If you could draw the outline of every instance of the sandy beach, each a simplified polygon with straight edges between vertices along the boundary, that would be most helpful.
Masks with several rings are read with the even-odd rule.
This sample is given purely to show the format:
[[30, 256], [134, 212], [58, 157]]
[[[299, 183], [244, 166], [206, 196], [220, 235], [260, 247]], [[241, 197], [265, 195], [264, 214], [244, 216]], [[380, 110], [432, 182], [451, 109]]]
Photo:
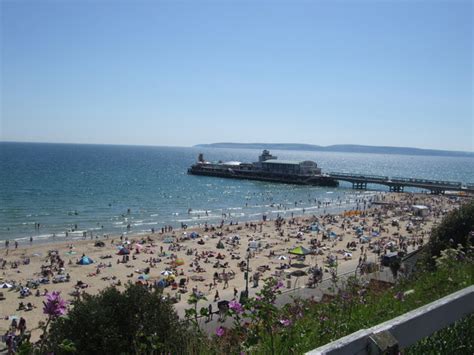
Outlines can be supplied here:
[[[246, 268], [247, 254], [250, 246], [250, 287], [254, 286], [254, 279], [260, 279], [259, 286], [252, 290], [258, 290], [266, 277], [273, 276], [284, 280], [287, 287], [286, 275], [291, 271], [302, 270], [307, 272], [310, 267], [322, 267], [325, 277], [329, 276], [327, 261], [337, 260], [339, 273], [355, 269], [362, 260], [378, 263], [379, 256], [390, 250], [414, 250], [426, 241], [433, 226], [449, 211], [459, 206], [461, 200], [449, 196], [401, 193], [397, 194], [380, 194], [376, 200], [360, 206], [362, 210], [322, 216], [305, 215], [293, 218], [250, 222], [226, 222], [222, 225], [212, 225], [154, 233], [128, 238], [116, 236], [46, 244], [26, 243], [17, 247], [11, 242], [7, 248], [2, 241], [0, 252], [1, 280], [5, 288], [0, 289], [4, 299], [0, 301], [0, 333], [5, 334], [14, 319], [24, 318], [34, 341], [41, 332], [35, 329], [40, 321], [45, 320], [42, 309], [43, 296], [45, 292], [58, 291], [69, 301], [85, 293], [94, 294], [111, 285], [123, 289], [128, 282], [140, 282], [151, 286], [165, 286], [163, 294], [176, 300], [176, 308], [181, 317], [188, 306], [187, 299], [193, 292], [207, 297], [209, 303], [217, 310], [217, 301], [236, 299], [245, 288], [244, 272]], [[315, 253], [304, 257], [290, 254], [289, 251], [301, 245]], [[412, 205], [423, 205], [428, 207], [425, 217], [416, 216]], [[94, 261], [88, 265], [78, 264], [83, 255]], [[299, 277], [298, 287], [306, 285], [310, 276]], [[291, 288], [296, 280], [291, 278]]]

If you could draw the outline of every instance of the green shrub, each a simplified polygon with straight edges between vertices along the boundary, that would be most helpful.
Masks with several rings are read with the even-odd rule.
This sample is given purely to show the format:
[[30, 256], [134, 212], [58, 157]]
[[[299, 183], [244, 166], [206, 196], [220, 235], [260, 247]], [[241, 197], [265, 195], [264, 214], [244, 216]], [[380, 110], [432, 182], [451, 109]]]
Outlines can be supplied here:
[[440, 256], [442, 251], [449, 248], [455, 248], [459, 245], [461, 245], [465, 248], [472, 244], [473, 240], [474, 226], [474, 201], [472, 201], [463, 205], [458, 209], [451, 211], [443, 220], [439, 225], [432, 230], [429, 242], [426, 248], [427, 257], [424, 261], [434, 267], [432, 258]]
[[48, 337], [48, 343], [51, 350], [58, 354], [69, 352], [63, 344], [69, 344], [68, 349], [77, 354], [91, 354], [95, 353], [110, 354], [157, 353], [185, 353], [186, 340], [190, 338], [189, 330], [179, 319], [171, 303], [162, 298], [162, 293], [158, 291], [150, 292], [142, 286], [129, 285], [123, 293], [114, 288], [108, 288], [96, 295], [86, 295], [83, 300], [75, 301], [67, 316], [59, 318], [52, 323]]

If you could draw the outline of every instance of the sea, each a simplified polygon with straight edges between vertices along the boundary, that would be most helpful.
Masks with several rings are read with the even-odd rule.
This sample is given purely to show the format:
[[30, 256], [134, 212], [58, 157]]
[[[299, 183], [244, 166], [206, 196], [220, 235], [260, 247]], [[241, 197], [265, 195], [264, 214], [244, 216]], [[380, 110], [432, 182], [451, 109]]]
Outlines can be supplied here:
[[[219, 224], [221, 220], [239, 222], [279, 216], [320, 214], [351, 209], [382, 194], [388, 187], [373, 185], [366, 191], [353, 190], [350, 184], [343, 183], [337, 188], [295, 185], [188, 175], [187, 168], [195, 162], [199, 153], [203, 153], [207, 161], [233, 161], [252, 162], [257, 160], [261, 150], [183, 147], [20, 143], [0, 142], [0, 240], [16, 240], [20, 243], [28, 243], [31, 236], [36, 241], [61, 241], [89, 236], [141, 234], [153, 230], [160, 231], [166, 224], [178, 228], [185, 225]], [[474, 183], [474, 157], [445, 157], [297, 151], [270, 151], [280, 159], [297, 160], [314, 160], [325, 173], [330, 171], [435, 179]]]

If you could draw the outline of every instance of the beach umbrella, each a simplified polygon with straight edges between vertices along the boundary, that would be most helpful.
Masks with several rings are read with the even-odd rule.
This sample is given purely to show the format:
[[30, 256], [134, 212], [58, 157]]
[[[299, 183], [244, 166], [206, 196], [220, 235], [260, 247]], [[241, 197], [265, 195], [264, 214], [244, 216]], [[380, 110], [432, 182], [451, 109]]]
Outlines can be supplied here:
[[286, 260], [289, 258], [283, 255], [281, 255], [277, 257], [277, 260]]
[[155, 287], [160, 288], [165, 288], [166, 286], [166, 281], [164, 280], [160, 280], [155, 282]]
[[195, 238], [199, 236], [198, 235], [196, 232], [192, 232], [190, 235], [191, 238]]
[[300, 269], [303, 268], [307, 267], [308, 265], [301, 263], [294, 263], [296, 264], [291, 264], [291, 267], [298, 268]]
[[298, 277], [306, 276], [308, 274], [305, 271], [301, 270], [295, 270], [290, 273], [291, 276]]
[[299, 246], [289, 251], [290, 254], [297, 255], [307, 255], [311, 253], [312, 252], [308, 249], [302, 246]]
[[117, 255], [126, 255], [130, 254], [130, 250], [127, 248], [122, 247], [118, 252]]
[[169, 270], [165, 270], [161, 272], [161, 275], [166, 276], [166, 277], [174, 274], [173, 273], [173, 272]]
[[93, 260], [86, 256], [83, 256], [78, 263], [80, 265], [88, 265], [93, 263]]
[[0, 283], [0, 288], [11, 288], [14, 286], [8, 283], [4, 282], [2, 283]]
[[183, 259], [176, 259], [174, 262], [175, 265], [178, 266], [184, 265], [185, 263]]

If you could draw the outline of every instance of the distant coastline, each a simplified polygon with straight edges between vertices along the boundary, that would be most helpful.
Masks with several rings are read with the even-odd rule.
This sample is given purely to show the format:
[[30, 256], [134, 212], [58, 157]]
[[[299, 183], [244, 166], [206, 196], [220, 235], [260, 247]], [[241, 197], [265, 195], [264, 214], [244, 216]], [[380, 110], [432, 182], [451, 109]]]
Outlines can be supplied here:
[[287, 143], [244, 143], [222, 142], [221, 143], [201, 144], [196, 145], [193, 147], [214, 148], [247, 149], [263, 149], [286, 150], [309, 151], [335, 152], [354, 153], [396, 154], [401, 155], [443, 156], [450, 157], [465, 157], [474, 158], [474, 152], [454, 151], [428, 149], [405, 147], [373, 146], [344, 144], [338, 145], [322, 146], [309, 144]]

